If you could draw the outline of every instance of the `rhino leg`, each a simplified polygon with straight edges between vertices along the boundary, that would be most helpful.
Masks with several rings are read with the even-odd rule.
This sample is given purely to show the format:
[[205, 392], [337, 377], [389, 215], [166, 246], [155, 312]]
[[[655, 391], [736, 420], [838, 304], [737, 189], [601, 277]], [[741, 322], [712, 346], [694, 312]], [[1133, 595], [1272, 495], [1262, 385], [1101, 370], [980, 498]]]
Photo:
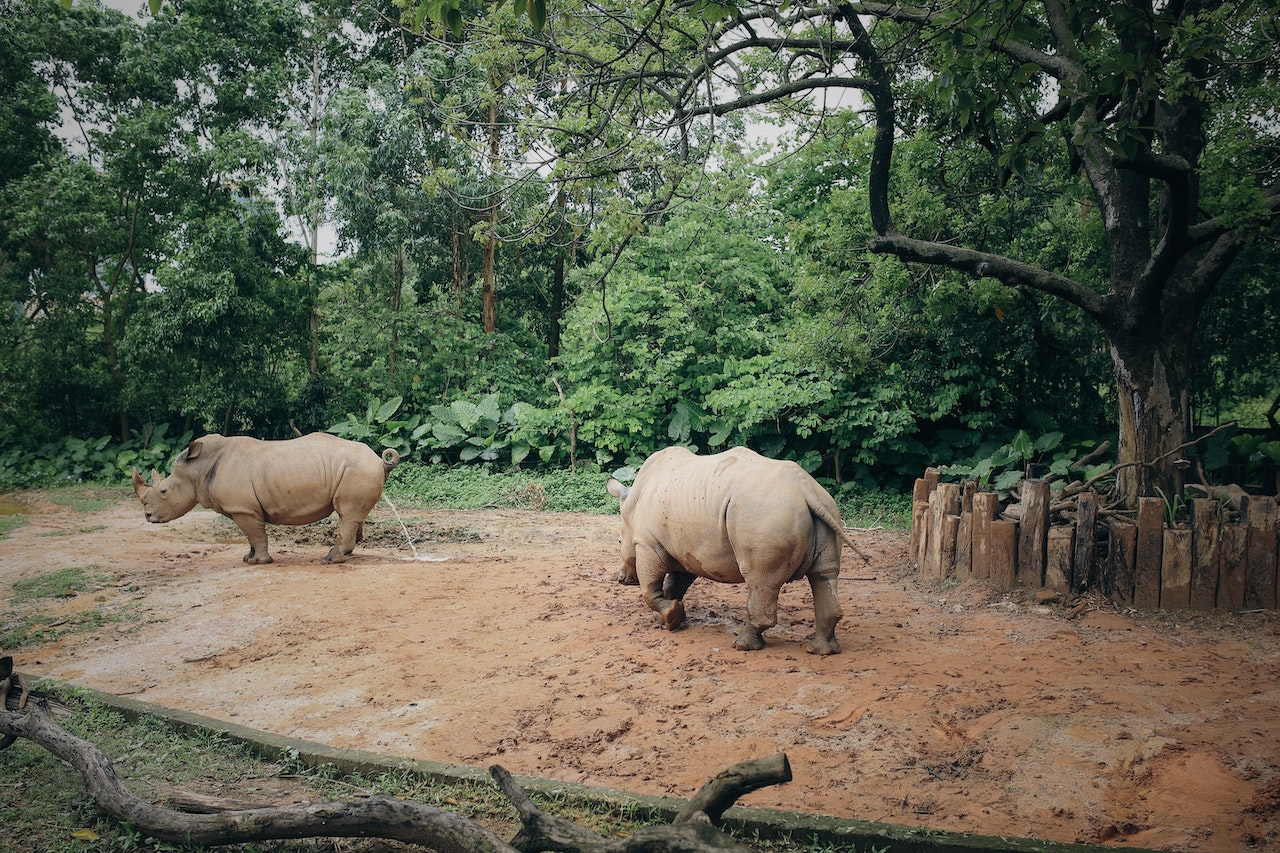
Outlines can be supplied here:
[[669, 599], [664, 593], [664, 580], [670, 576], [664, 559], [650, 549], [637, 548], [636, 559], [636, 572], [643, 596], [649, 607], [660, 615], [667, 630], [673, 631], [681, 627], [685, 619], [685, 609], [682, 601]]
[[251, 564], [268, 564], [274, 562], [268, 550], [268, 541], [264, 519], [259, 516], [248, 514], [238, 514], [231, 517], [233, 521], [245, 535], [251, 548], [242, 560], [246, 563]]
[[673, 572], [667, 574], [663, 582], [663, 594], [665, 598], [677, 601], [682, 600], [687, 591], [697, 578], [697, 576], [686, 572]]
[[839, 643], [835, 636], [835, 626], [843, 615], [836, 593], [837, 589], [837, 582], [835, 578], [823, 578], [811, 573], [808, 578], [813, 596], [815, 609], [815, 634], [808, 644], [807, 649], [810, 653], [821, 655], [837, 654], [841, 651]]
[[754, 585], [748, 583], [748, 620], [734, 640], [733, 645], [735, 649], [746, 651], [758, 650], [764, 647], [763, 632], [777, 623], [778, 589], [770, 586]]
[[340, 515], [340, 520], [336, 542], [324, 559], [325, 563], [340, 563], [345, 562], [348, 556], [353, 553], [355, 544], [361, 536], [363, 517], [359, 521], [349, 518], [345, 518]]

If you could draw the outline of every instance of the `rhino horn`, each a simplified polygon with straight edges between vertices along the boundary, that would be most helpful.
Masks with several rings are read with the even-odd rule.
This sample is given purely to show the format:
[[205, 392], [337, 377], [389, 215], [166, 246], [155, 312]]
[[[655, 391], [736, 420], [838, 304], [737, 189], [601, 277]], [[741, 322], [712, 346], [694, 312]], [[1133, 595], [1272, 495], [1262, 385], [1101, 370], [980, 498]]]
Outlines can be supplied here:
[[159, 473], [155, 468], [151, 468], [151, 486], [158, 486], [163, 479]]

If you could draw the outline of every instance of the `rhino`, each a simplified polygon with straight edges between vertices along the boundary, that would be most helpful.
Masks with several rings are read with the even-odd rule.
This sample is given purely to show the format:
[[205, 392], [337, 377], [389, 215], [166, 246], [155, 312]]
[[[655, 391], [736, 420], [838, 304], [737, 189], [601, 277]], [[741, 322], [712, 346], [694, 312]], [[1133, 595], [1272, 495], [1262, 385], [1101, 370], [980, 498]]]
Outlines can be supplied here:
[[699, 455], [677, 445], [655, 452], [644, 462], [630, 488], [610, 477], [606, 489], [620, 500], [622, 524], [620, 583], [640, 585], [643, 598], [669, 631], [680, 627], [685, 617], [683, 596], [698, 576], [723, 583], [746, 583], [748, 591], [748, 619], [732, 644], [738, 650], [756, 650], [764, 647], [763, 632], [776, 624], [779, 591], [786, 582], [807, 577], [814, 599], [816, 630], [806, 649], [821, 656], [840, 652], [834, 629], [843, 614], [836, 595], [843, 542], [867, 560], [844, 530], [834, 499], [797, 463], [770, 459], [742, 446], [719, 454]]
[[331, 563], [343, 563], [362, 537], [364, 520], [382, 496], [385, 480], [401, 459], [398, 453], [389, 447], [380, 458], [369, 446], [325, 433], [311, 433], [291, 440], [266, 441], [244, 436], [228, 437], [215, 433], [193, 440], [177, 459], [172, 473], [162, 480], [154, 468], [149, 485], [135, 468], [131, 479], [149, 522], [163, 524], [181, 517], [198, 504], [230, 518], [247, 537], [250, 548], [243, 561], [250, 564], [271, 564], [265, 524], [303, 525], [323, 519], [336, 511], [340, 520], [336, 542], [324, 559]]

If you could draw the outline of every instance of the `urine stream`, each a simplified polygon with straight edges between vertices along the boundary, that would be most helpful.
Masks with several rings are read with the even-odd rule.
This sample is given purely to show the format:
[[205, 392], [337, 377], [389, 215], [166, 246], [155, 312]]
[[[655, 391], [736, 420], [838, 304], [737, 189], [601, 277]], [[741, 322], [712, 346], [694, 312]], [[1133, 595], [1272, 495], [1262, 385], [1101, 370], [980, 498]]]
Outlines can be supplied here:
[[384, 494], [382, 498], [391, 509], [403, 531], [413, 556], [402, 558], [407, 561], [432, 562], [443, 562], [447, 558], [439, 557], [425, 553], [419, 552], [409, 533], [408, 529], [393, 502]]

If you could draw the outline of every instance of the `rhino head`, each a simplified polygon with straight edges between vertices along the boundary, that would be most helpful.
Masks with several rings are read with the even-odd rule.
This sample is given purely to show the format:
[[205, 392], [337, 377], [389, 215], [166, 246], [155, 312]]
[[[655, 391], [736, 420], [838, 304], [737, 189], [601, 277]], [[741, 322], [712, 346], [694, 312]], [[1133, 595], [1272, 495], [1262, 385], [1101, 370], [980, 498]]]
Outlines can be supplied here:
[[142, 503], [147, 521], [154, 523], [166, 523], [187, 514], [198, 503], [194, 484], [189, 476], [184, 476], [180, 467], [175, 466], [174, 473], [163, 480], [155, 469], [151, 469], [151, 482], [149, 483], [133, 468], [132, 479], [135, 492]]

